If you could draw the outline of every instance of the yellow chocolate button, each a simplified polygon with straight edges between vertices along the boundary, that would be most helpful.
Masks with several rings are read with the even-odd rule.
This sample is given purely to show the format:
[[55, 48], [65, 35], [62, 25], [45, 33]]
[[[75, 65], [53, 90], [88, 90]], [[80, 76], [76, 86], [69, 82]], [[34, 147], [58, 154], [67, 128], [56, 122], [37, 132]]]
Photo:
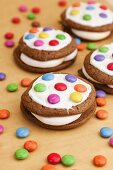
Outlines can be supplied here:
[[82, 94], [78, 92], [73, 92], [72, 94], [71, 92], [70, 98], [73, 102], [77, 103], [81, 102], [83, 97], [82, 98]]
[[71, 11], [71, 15], [78, 15], [79, 14], [79, 10], [74, 9], [74, 10]]
[[43, 32], [39, 34], [39, 37], [42, 38], [48, 38], [49, 37], [48, 33]]

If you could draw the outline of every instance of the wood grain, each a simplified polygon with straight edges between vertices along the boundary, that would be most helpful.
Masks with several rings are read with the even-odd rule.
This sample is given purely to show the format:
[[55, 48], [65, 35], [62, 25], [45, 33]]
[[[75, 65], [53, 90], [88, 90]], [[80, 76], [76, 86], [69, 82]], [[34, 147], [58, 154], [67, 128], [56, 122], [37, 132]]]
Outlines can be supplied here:
[[[25, 77], [29, 77], [33, 80], [38, 75], [21, 70], [14, 62], [12, 54], [14, 49], [7, 49], [4, 45], [4, 41], [5, 41], [3, 36], [7, 31], [11, 31], [15, 33], [15, 39], [16, 44], [23, 33], [30, 28], [31, 21], [26, 19], [26, 13], [20, 13], [18, 10], [18, 6], [22, 4], [26, 4], [29, 8], [39, 5], [43, 11], [37, 16], [37, 20], [40, 21], [42, 26], [52, 26], [56, 28], [61, 28], [57, 21], [61, 12], [65, 8], [57, 6], [57, 0], [26, 0], [28, 1], [22, 0], [17, 1], [15, 0], [1, 0], [0, 3], [1, 8], [0, 13], [1, 18], [0, 25], [1, 23], [0, 32], [0, 71], [7, 73], [7, 80], [0, 82], [0, 109], [5, 108], [11, 110], [11, 117], [6, 120], [0, 120], [0, 124], [3, 124], [5, 128], [4, 134], [0, 135], [0, 170], [40, 170], [41, 166], [46, 163], [46, 157], [49, 153], [53, 152], [57, 152], [62, 155], [67, 154], [73, 154], [77, 158], [77, 162], [74, 166], [70, 168], [66, 168], [61, 165], [56, 166], [57, 170], [66, 170], [64, 169], [73, 170], [96, 170], [97, 168], [92, 165], [92, 159], [95, 155], [100, 154], [105, 155], [108, 160], [107, 166], [102, 168], [104, 170], [113, 170], [113, 152], [111, 147], [109, 147], [108, 142], [109, 139], [104, 139], [99, 136], [99, 132], [100, 128], [104, 126], [113, 127], [113, 112], [112, 114], [113, 106], [112, 107], [113, 100], [113, 96], [107, 96], [107, 105], [102, 108], [108, 110], [109, 114], [109, 118], [107, 120], [103, 121], [98, 120], [94, 117], [87, 122], [87, 123], [80, 127], [72, 130], [59, 132], [60, 131], [53, 131], [44, 129], [37, 126], [23, 117], [19, 106], [20, 104], [20, 99], [21, 95], [25, 89], [19, 85], [19, 91], [12, 93], [7, 93], [6, 88], [7, 84], [13, 82], [20, 83], [20, 80]], [[28, 159], [23, 161], [19, 161], [15, 160], [14, 156], [15, 150], [22, 147], [25, 141], [31, 139], [38, 141], [39, 146], [37, 151], [31, 153]], [[76, 74], [78, 69], [82, 67], [84, 57], [90, 51], [84, 50], [83, 52], [79, 52], [78, 57], [75, 64], [67, 69], [61, 71], [64, 72], [72, 73]], [[28, 127], [31, 133], [29, 137], [25, 139], [18, 139], [15, 135], [15, 130], [20, 127]], [[19, 16], [21, 19], [21, 23], [17, 25], [12, 24], [10, 21], [13, 16]], [[97, 43], [98, 46], [108, 43], [112, 42], [112, 36], [107, 39]], [[69, 4], [70, 4], [76, 0], [69, 0]], [[110, 8], [113, 7], [109, 4]], [[103, 0], [100, 1], [103, 3]]]

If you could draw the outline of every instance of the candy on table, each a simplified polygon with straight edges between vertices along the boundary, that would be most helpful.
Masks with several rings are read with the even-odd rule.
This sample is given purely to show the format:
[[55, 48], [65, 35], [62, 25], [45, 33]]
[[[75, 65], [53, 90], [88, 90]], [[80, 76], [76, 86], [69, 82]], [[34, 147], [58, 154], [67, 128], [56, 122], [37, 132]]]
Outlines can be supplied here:
[[109, 141], [109, 145], [113, 147], [113, 137], [111, 137]]
[[36, 17], [37, 16], [33, 13], [29, 13], [27, 16], [28, 19], [31, 20], [35, 19]]
[[103, 120], [108, 118], [108, 112], [105, 110], [99, 110], [96, 112], [96, 116], [98, 119], [102, 119]]
[[41, 169], [42, 170], [56, 170], [55, 166], [50, 164], [48, 164], [44, 165]]
[[5, 42], [5, 46], [10, 48], [14, 46], [15, 44], [13, 40], [6, 40]]
[[7, 79], [6, 78], [6, 74], [2, 72], [0, 72], [0, 81]]
[[12, 92], [14, 92], [18, 90], [18, 84], [14, 83], [11, 83], [7, 85], [7, 91]]
[[82, 43], [81, 42], [81, 39], [77, 37], [75, 39], [75, 43], [78, 44]]
[[10, 112], [9, 111], [5, 109], [1, 109], [0, 112], [0, 119], [5, 119], [9, 118], [10, 114]]
[[19, 9], [20, 12], [26, 12], [28, 9], [29, 8], [25, 5], [20, 5], [18, 9]]
[[88, 43], [87, 45], [87, 49], [90, 50], [95, 50], [97, 47], [96, 43]]
[[24, 144], [24, 148], [30, 152], [32, 152], [36, 150], [38, 146], [37, 142], [33, 140], [29, 140], [28, 142], [27, 140]]
[[86, 47], [86, 44], [84, 43], [79, 43], [81, 44], [77, 44], [76, 47], [79, 51], [83, 51]]
[[105, 98], [96, 98], [96, 100], [97, 106], [101, 107], [106, 105], [106, 101]]
[[47, 158], [47, 159], [49, 163], [54, 165], [60, 163], [61, 161], [61, 156], [57, 153], [52, 153], [48, 155]]
[[96, 98], [102, 98], [106, 97], [106, 92], [102, 90], [96, 90]]
[[33, 21], [31, 24], [32, 27], [40, 27], [40, 23], [37, 21]]
[[32, 10], [33, 13], [37, 14], [41, 12], [41, 11], [40, 7], [33, 7]]
[[107, 160], [105, 156], [101, 155], [98, 155], [94, 157], [93, 160], [93, 164], [98, 167], [102, 167], [106, 165], [107, 164]]
[[19, 21], [21, 21], [19, 17], [13, 17], [11, 21], [13, 22], [11, 23], [17, 24], [21, 22]]
[[8, 33], [5, 33], [4, 37], [7, 39], [12, 39], [14, 37], [14, 33], [10, 32], [6, 32]]
[[108, 138], [112, 136], [113, 134], [113, 129], [108, 127], [104, 127], [100, 129], [100, 135], [105, 138]]
[[4, 126], [2, 125], [0, 125], [0, 133], [1, 135], [4, 131]]
[[30, 131], [28, 128], [22, 127], [20, 129], [19, 127], [16, 131], [16, 136], [20, 138], [26, 138], [28, 135], [29, 137]]
[[63, 7], [67, 5], [67, 1], [65, 0], [59, 0], [58, 3], [59, 6]]
[[29, 87], [32, 81], [30, 78], [23, 78], [20, 83], [21, 83], [21, 86], [25, 87]]
[[29, 152], [25, 149], [21, 149], [23, 148], [16, 150], [15, 154], [15, 158], [19, 160], [23, 160], [27, 158], [28, 158], [29, 154]]
[[69, 167], [67, 166], [71, 166], [75, 164], [76, 160], [74, 156], [72, 155], [64, 155], [61, 160], [61, 162], [63, 165]]

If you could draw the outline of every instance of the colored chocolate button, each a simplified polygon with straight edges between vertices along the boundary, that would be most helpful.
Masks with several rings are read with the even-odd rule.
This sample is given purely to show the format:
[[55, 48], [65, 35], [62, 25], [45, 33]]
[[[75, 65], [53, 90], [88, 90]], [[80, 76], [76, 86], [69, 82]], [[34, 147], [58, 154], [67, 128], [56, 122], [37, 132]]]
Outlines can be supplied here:
[[100, 52], [105, 53], [109, 51], [109, 48], [107, 47], [100, 47], [99, 50]]
[[35, 36], [33, 34], [29, 34], [25, 36], [25, 39], [30, 40], [28, 39], [33, 39]]
[[97, 61], [103, 61], [105, 58], [105, 56], [100, 54], [96, 54], [98, 55], [94, 56], [94, 59]]
[[78, 92], [86, 92], [87, 90], [86, 86], [82, 84], [76, 84], [74, 87], [74, 89]]
[[107, 18], [108, 17], [107, 14], [103, 13], [101, 13], [98, 15], [102, 18]]
[[34, 42], [34, 46], [43, 46], [44, 42], [41, 40], [37, 40]]
[[75, 9], [71, 11], [71, 15], [73, 15], [74, 16], [79, 14], [79, 10]]
[[101, 127], [100, 134], [101, 136], [105, 138], [108, 138], [112, 136], [113, 134], [113, 129], [112, 129], [108, 127], [103, 127], [102, 129]]
[[73, 92], [72, 94], [71, 92], [70, 98], [73, 102], [77, 103], [81, 102], [83, 97], [82, 98], [82, 94], [78, 92]]
[[43, 32], [39, 34], [39, 38], [48, 38], [49, 36], [49, 34], [44, 32]]
[[86, 13], [83, 17], [84, 20], [88, 21], [92, 19], [91, 15], [87, 14]]
[[59, 34], [55, 36], [57, 37], [55, 38], [62, 40], [66, 39], [65, 35], [61, 34]]
[[47, 99], [50, 104], [55, 104], [59, 102], [60, 102], [60, 96], [56, 94], [52, 94], [50, 95], [49, 95]]
[[46, 85], [41, 83], [39, 83], [34, 86], [34, 90], [37, 92], [44, 92], [46, 89]]
[[59, 44], [60, 43], [56, 40], [51, 40], [49, 43], [50, 46], [55, 46]]
[[67, 89], [67, 88], [66, 84], [62, 83], [56, 83], [58, 84], [54, 84], [56, 85], [54, 86], [56, 90], [61, 91], [63, 91]]
[[50, 27], [46, 27], [42, 29], [44, 30], [42, 31], [50, 31], [54, 29]]
[[65, 78], [67, 81], [72, 83], [77, 81], [77, 77], [75, 75], [69, 74], [65, 76]]
[[54, 78], [54, 74], [50, 73], [47, 73], [42, 76], [42, 80], [49, 81], [53, 80]]
[[111, 71], [113, 71], [113, 63], [109, 63], [107, 66], [107, 69]]
[[93, 6], [87, 6], [86, 9], [89, 10], [94, 10], [96, 8]]

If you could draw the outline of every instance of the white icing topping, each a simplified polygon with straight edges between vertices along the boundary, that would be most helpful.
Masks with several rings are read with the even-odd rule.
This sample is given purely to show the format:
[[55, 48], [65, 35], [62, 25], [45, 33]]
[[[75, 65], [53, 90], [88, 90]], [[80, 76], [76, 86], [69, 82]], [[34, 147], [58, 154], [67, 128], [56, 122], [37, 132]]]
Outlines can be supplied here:
[[70, 123], [78, 119], [81, 115], [81, 114], [74, 115], [70, 116], [62, 117], [43, 117], [33, 113], [30, 114], [32, 114], [39, 120], [44, 123], [48, 125], [58, 126], [63, 125], [69, 124]]
[[[30, 39], [25, 39], [25, 37], [29, 34], [31, 33], [27, 32], [26, 32], [23, 37], [23, 38], [24, 43], [28, 44], [26, 45], [33, 49], [48, 51], [57, 51], [65, 47], [70, 44], [72, 40], [71, 36], [67, 33], [60, 30], [56, 30], [54, 29], [47, 31], [43, 31], [43, 28], [38, 28], [38, 31], [36, 33], [32, 33], [34, 36], [34, 38]], [[41, 46], [34, 46], [34, 42], [37, 40], [41, 40], [45, 43]], [[55, 46], [50, 46], [49, 43], [51, 40], [55, 40], [59, 41], [59, 44]], [[67, 38], [63, 40], [61, 40], [56, 38], [57, 33], [58, 34], [62, 34]], [[47, 33], [49, 36], [46, 38], [41, 38], [40, 39], [39, 34], [43, 32], [43, 33]]]
[[[113, 71], [109, 70], [108, 70], [107, 66], [108, 64], [113, 62], [113, 56], [112, 58], [113, 50], [113, 43], [106, 45], [103, 47], [108, 47], [109, 48], [108, 52], [103, 53], [98, 50], [100, 49], [95, 50], [92, 54], [90, 58], [90, 64], [94, 66], [96, 68], [108, 75], [113, 76]], [[100, 55], [104, 55], [105, 57], [106, 58], [102, 61], [97, 61], [93, 58], [97, 55], [99, 54]]]
[[[53, 74], [55, 75], [54, 79], [50, 81], [46, 81], [42, 80], [42, 76], [37, 79], [33, 84], [32, 87], [29, 92], [29, 96], [30, 96], [32, 100], [39, 104], [49, 108], [64, 109], [72, 109], [72, 106], [76, 106], [83, 102], [88, 98], [91, 91], [91, 86], [83, 81], [77, 78], [77, 81], [73, 83], [68, 82], [65, 78], [65, 76], [68, 74]], [[77, 84], [82, 84], [86, 86], [87, 90], [86, 92], [82, 93], [82, 101], [78, 103], [73, 102], [70, 98], [70, 94], [73, 92], [75, 92], [74, 87]], [[50, 104], [47, 100], [47, 99], [50, 94], [56, 94], [60, 96], [60, 102], [55, 104]], [[34, 86], [39, 83], [42, 83], [46, 85], [47, 89], [46, 91], [42, 92], [35, 92], [34, 87]], [[55, 84], [61, 82], [67, 85], [67, 89], [64, 91], [57, 91], [54, 87]]]
[[76, 50], [67, 56], [59, 59], [50, 60], [46, 61], [41, 61], [35, 60], [22, 53], [21, 52], [20, 58], [24, 63], [30, 66], [34, 67], [45, 68], [49, 68], [60, 65], [62, 63], [66, 61], [69, 61], [75, 58], [77, 54], [77, 48]]
[[[82, 25], [94, 27], [108, 25], [106, 24], [111, 24], [113, 21], [113, 13], [110, 9], [104, 10], [101, 9], [100, 6], [102, 4], [98, 3], [91, 5], [96, 9], [92, 10], [87, 10], [86, 7], [88, 6], [92, 6], [87, 4], [88, 3], [81, 3], [80, 7], [71, 7], [67, 8], [66, 13], [66, 18], [71, 20], [72, 21]], [[84, 20], [83, 21], [83, 16], [86, 14], [91, 15], [92, 17], [92, 19], [88, 21]], [[76, 15], [71, 15], [71, 11], [73, 10], [75, 9], [79, 10], [79, 13]], [[101, 13], [107, 14], [108, 17], [107, 18], [103, 18], [98, 15]]]
[[111, 31], [103, 32], [96, 32], [82, 31], [81, 30], [71, 29], [71, 30], [73, 33], [81, 38], [89, 40], [100, 40], [105, 38], [110, 35]]

